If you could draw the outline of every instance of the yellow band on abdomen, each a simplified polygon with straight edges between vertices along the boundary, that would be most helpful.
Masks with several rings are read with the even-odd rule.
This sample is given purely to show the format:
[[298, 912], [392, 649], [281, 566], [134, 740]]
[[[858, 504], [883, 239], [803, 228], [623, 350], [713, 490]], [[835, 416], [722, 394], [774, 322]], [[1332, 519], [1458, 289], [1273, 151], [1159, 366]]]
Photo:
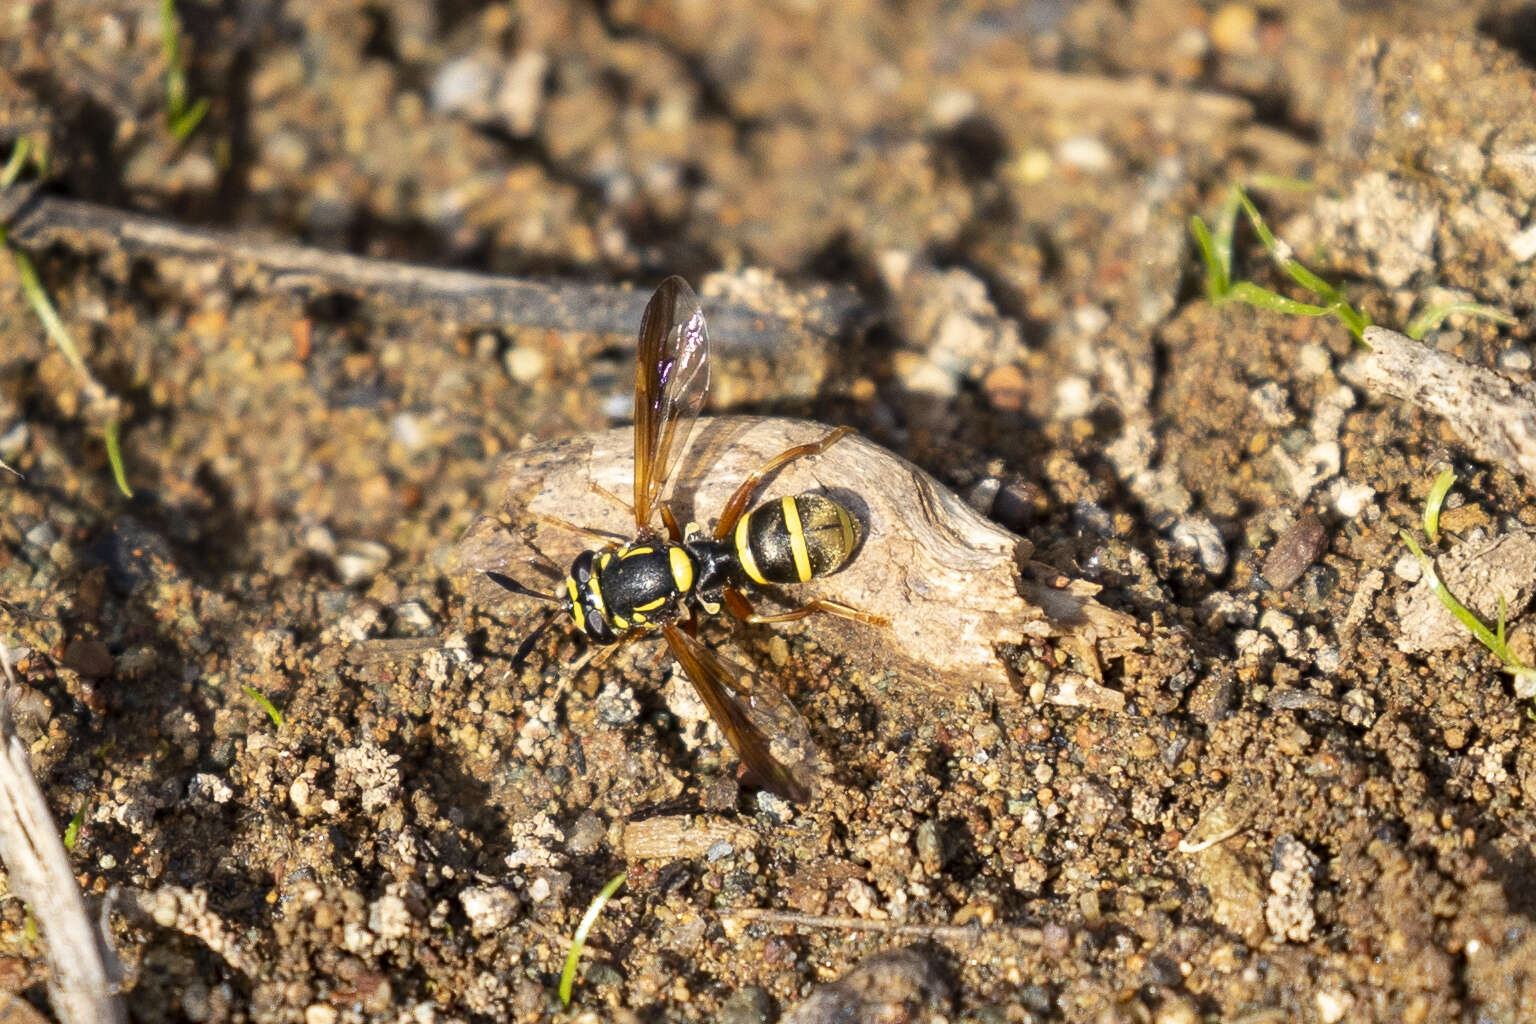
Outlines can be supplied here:
[[793, 497], [784, 497], [781, 501], [786, 528], [788, 532], [798, 580], [803, 583], [812, 579], [812, 571], [805, 537], [797, 506]]
[[758, 568], [749, 543], [748, 530], [750, 516], [744, 516], [738, 521], [734, 538], [737, 558], [743, 570], [751, 580], [761, 585], [767, 585], [768, 581], [762, 576]]

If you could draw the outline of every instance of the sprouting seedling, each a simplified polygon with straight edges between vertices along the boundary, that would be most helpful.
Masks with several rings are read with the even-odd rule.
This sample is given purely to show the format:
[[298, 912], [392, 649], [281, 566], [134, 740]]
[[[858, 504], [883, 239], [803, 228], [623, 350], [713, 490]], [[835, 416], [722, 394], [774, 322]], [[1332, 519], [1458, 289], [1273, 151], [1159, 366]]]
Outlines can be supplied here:
[[[1234, 301], [1285, 314], [1312, 317], [1331, 316], [1340, 322], [1362, 346], [1364, 330], [1373, 324], [1368, 314], [1352, 305], [1341, 288], [1331, 285], [1295, 258], [1289, 245], [1276, 237], [1242, 187], [1234, 185], [1216, 218], [1214, 233], [1197, 214], [1191, 218], [1191, 230], [1200, 248], [1206, 273], [1206, 292], [1213, 305]], [[1245, 213], [1259, 241], [1278, 266], [1293, 281], [1318, 299], [1314, 304], [1292, 299], [1250, 281], [1233, 281], [1233, 239], [1238, 212]], [[1411, 319], [1404, 333], [1417, 340], [1453, 313], [1477, 316], [1508, 326], [1516, 321], [1498, 309], [1476, 303], [1456, 302], [1429, 307]], [[1256, 183], [1297, 187], [1295, 181], [1266, 181]]]
[[1423, 525], [1425, 534], [1430, 543], [1439, 545], [1439, 523], [1441, 509], [1448, 494], [1455, 482], [1456, 476], [1454, 470], [1448, 468], [1440, 473], [1432, 486], [1426, 499], [1423, 516]]
[[602, 909], [627, 879], [627, 874], [622, 872], [609, 880], [593, 899], [574, 933], [569, 951], [564, 964], [559, 983], [558, 994], [563, 1007], [570, 1005], [577, 967], [589, 933]]
[[[1399, 534], [1417, 560], [1432, 591], [1450, 613], [1492, 654], [1502, 663], [1502, 670], [1513, 676], [1515, 693], [1521, 697], [1536, 697], [1536, 669], [1526, 667], [1508, 646], [1506, 633], [1507, 607], [1503, 594], [1499, 594], [1496, 623], [1491, 630], [1446, 587], [1433, 562], [1409, 533], [1405, 530]], [[1439, 508], [1455, 479], [1453, 470], [1445, 470], [1437, 479], [1426, 502], [1424, 520], [1427, 534], [1432, 520], [1438, 533]]]
[[167, 125], [178, 142], [183, 142], [191, 135], [208, 111], [210, 98], [202, 97], [189, 104], [186, 67], [181, 45], [181, 28], [175, 0], [161, 0], [160, 7], [162, 42], [162, 50], [167, 64], [165, 105]]
[[86, 806], [82, 805], [67, 825], [63, 835], [63, 842], [66, 852], [73, 852], [79, 838], [86, 812]]
[[263, 693], [248, 685], [243, 685], [242, 689], [246, 696], [259, 706], [267, 715], [275, 727], [281, 729], [285, 721], [282, 712]]
[[[102, 418], [105, 447], [116, 485], [125, 497], [134, 497], [127, 480], [120, 444], [120, 403], [94, 377], [53, 304], [30, 257], [23, 251], [10, 244], [5, 225], [0, 223], [0, 245], [10, 256], [18, 274], [24, 295], [43, 324], [48, 335], [80, 377], [88, 405], [104, 411]], [[15, 183], [30, 161], [39, 168], [43, 167], [41, 153], [34, 158], [29, 140], [24, 137], [18, 140], [0, 175], [0, 189], [8, 188]]]
[[[1289, 246], [1276, 238], [1242, 187], [1234, 185], [1217, 218], [1215, 236], [1197, 214], [1191, 218], [1191, 229], [1201, 250], [1206, 270], [1207, 294], [1214, 305], [1238, 300], [1259, 308], [1287, 314], [1312, 317], [1333, 316], [1359, 340], [1371, 322], [1369, 316], [1351, 305], [1342, 291], [1329, 284], [1294, 257]], [[1238, 211], [1245, 213], [1260, 242], [1282, 271], [1296, 283], [1319, 299], [1320, 303], [1308, 303], [1288, 298], [1250, 281], [1234, 281], [1232, 277], [1233, 241]]]

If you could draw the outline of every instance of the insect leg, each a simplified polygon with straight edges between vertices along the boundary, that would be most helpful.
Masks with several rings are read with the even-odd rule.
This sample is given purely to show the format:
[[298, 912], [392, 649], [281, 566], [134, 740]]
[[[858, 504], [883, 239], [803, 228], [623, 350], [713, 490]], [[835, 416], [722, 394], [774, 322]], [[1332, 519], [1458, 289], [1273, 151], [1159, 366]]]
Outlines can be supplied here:
[[633, 515], [634, 511], [633, 506], [611, 490], [594, 481], [589, 481], [588, 485], [591, 490], [614, 504], [627, 513]]
[[681, 544], [684, 538], [683, 532], [679, 527], [675, 516], [669, 504], [662, 504], [660, 508], [663, 521], [667, 529], [670, 540], [675, 544]]
[[616, 546], [616, 542], [621, 544], [626, 538], [619, 534], [606, 531], [600, 531], [581, 526], [557, 517], [542, 513], [535, 513], [538, 519], [549, 524], [593, 539], [608, 547]]
[[769, 615], [758, 614], [743, 594], [734, 588], [726, 588], [722, 595], [722, 603], [732, 615], [749, 624], [775, 623], [797, 620], [818, 612], [825, 612], [873, 626], [887, 627], [891, 624], [886, 618], [859, 610], [843, 603], [819, 598], [786, 612]]
[[615, 643], [602, 646], [591, 646], [571, 663], [569, 669], [572, 679], [588, 667], [600, 668], [604, 664], [622, 647], [649, 634], [641, 629], [620, 636]]
[[819, 454], [838, 440], [855, 431], [849, 426], [842, 426], [832, 430], [819, 441], [791, 447], [775, 456], [749, 475], [739, 486], [725, 505], [714, 531], [716, 539], [728, 537], [747, 508], [754, 493], [764, 477], [792, 461], [801, 458]]

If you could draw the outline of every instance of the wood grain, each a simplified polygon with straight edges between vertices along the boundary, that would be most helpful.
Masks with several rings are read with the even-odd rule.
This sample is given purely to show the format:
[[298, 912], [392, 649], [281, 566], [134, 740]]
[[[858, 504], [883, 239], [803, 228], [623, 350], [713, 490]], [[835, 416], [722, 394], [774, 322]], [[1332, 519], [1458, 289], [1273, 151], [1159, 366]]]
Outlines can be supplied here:
[[[775, 629], [814, 629], [834, 650], [874, 671], [887, 666], [943, 695], [980, 685], [1015, 700], [1018, 690], [999, 652], [1003, 646], [1070, 636], [1097, 651], [1086, 660], [1111, 657], [1143, 642], [1134, 619], [1094, 602], [1094, 587], [1027, 561], [1033, 545], [979, 515], [925, 472], [857, 434], [839, 441], [819, 456], [796, 461], [765, 482], [756, 500], [816, 490], [845, 502], [863, 527], [862, 547], [842, 571], [781, 592], [786, 607], [816, 596], [830, 598], [888, 618], [891, 628], [873, 628], [823, 615]], [[628, 495], [632, 472], [631, 431], [625, 427], [532, 448], [507, 457], [497, 471], [506, 488], [501, 507], [470, 527], [459, 553], [474, 598], [484, 606], [501, 608], [515, 599], [479, 575], [485, 568], [511, 572], [533, 585], [542, 585], [537, 574], [524, 568], [527, 537], [562, 568], [594, 540], [550, 521], [563, 520], [628, 539], [634, 532], [631, 513], [610, 495]], [[786, 447], [817, 440], [830, 429], [820, 424], [788, 419], [728, 417], [700, 419], [668, 498], [680, 521], [710, 524], [735, 487], [749, 472]], [[1058, 702], [1118, 708], [1120, 695], [1079, 677], [1072, 685], [1051, 690]]]

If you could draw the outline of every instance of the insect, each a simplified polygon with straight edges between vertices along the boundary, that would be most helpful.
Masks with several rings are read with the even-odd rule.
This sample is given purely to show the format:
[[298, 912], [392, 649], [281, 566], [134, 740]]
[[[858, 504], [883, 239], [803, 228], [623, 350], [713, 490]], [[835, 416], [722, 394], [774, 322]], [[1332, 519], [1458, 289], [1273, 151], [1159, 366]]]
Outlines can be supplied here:
[[[484, 573], [501, 588], [557, 606], [520, 646], [516, 659], [524, 657], [545, 628], [563, 612], [592, 643], [609, 649], [659, 631], [718, 726], [751, 774], [782, 797], [800, 803], [808, 799], [814, 751], [804, 719], [770, 681], [717, 654], [696, 638], [697, 614], [726, 611], [746, 623], [785, 622], [823, 611], [874, 626], [888, 626], [887, 620], [829, 599], [815, 599], [783, 613], [759, 615], [743, 592], [754, 587], [799, 583], [837, 571], [852, 557], [861, 540], [858, 523], [844, 506], [822, 494], [804, 493], [748, 507], [763, 478], [793, 461], [818, 454], [852, 431], [848, 427], [833, 429], [818, 441], [785, 449], [746, 477], [725, 504], [711, 531], [691, 522], [681, 529], [671, 508], [659, 498], [674, 474], [708, 389], [709, 342], [701, 305], [689, 285], [676, 275], [664, 281], [646, 306], [639, 334], [635, 397], [633, 507], [636, 538], [621, 544], [571, 523], [563, 525], [607, 542], [575, 557], [559, 591], [547, 595], [493, 569]], [[774, 752], [775, 741], [794, 749], [781, 760]]]

